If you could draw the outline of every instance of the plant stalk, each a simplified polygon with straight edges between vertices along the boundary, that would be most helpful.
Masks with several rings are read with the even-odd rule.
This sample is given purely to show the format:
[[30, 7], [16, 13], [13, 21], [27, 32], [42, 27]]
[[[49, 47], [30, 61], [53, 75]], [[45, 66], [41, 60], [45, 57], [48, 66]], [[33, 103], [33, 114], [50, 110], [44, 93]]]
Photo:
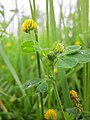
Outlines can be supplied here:
[[[84, 64], [83, 73], [83, 89], [84, 103], [83, 108], [84, 106], [84, 111], [89, 111], [90, 109], [90, 100], [88, 99], [87, 99], [90, 93], [90, 66], [89, 68], [90, 64], [90, 63], [86, 63]], [[88, 25], [89, 21], [89, 0], [84, 0], [80, 1], [81, 3], [81, 28], [82, 32], [81, 30], [82, 33], [87, 32], [89, 28], [89, 23]], [[88, 44], [88, 40], [90, 39], [86, 39], [86, 40]], [[87, 100], [85, 103], [86, 98]], [[88, 47], [87, 45], [86, 47]]]
[[55, 92], [55, 93], [59, 107], [60, 111], [61, 111], [62, 119], [62, 120], [66, 120], [65, 115], [64, 117], [64, 112], [62, 107], [61, 102], [57, 88], [56, 84], [53, 80], [53, 84]]
[[[40, 79], [41, 77], [41, 73], [40, 60], [39, 52], [36, 52], [37, 56], [37, 60], [38, 68], [38, 73]], [[41, 107], [42, 116], [42, 120], [44, 120], [44, 114], [43, 101], [43, 95], [44, 94], [40, 93]], [[34, 13], [33, 11], [34, 15], [33, 17], [35, 18], [33, 18], [36, 22], [36, 7], [35, 0], [33, 0]], [[35, 31], [35, 37], [37, 43], [38, 41], [37, 28]]]
[[[33, 20], [36, 21], [36, 7], [35, 0], [33, 0], [33, 8], [30, 0], [29, 1], [30, 7]], [[40, 61], [39, 52], [36, 52], [37, 58], [38, 71], [38, 75], [40, 79], [41, 77], [41, 72]], [[42, 120], [44, 120], [44, 115], [43, 102], [43, 95], [44, 94], [40, 93], [41, 107], [42, 116]], [[37, 28], [35, 31], [35, 39], [37, 43], [38, 41]], [[38, 119], [38, 114], [37, 117]], [[37, 103], [38, 105], [38, 102]]]

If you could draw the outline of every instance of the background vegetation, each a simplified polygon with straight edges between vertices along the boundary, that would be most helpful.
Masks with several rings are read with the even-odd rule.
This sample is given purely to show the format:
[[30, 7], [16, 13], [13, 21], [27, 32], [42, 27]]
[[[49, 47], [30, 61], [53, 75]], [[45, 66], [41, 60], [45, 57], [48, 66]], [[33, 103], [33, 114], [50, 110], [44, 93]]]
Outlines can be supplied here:
[[[61, 99], [61, 103], [63, 107], [66, 120], [90, 120], [90, 62], [89, 64], [90, 58], [90, 48], [89, 50], [90, 45], [89, 14], [89, 0], [78, 0], [74, 11], [70, 1], [69, 7], [70, 11], [67, 18], [64, 13], [63, 10], [64, 5], [62, 0], [60, 4], [59, 0], [58, 2], [60, 9], [59, 23], [57, 26], [56, 22], [55, 17], [53, 0], [46, 0], [46, 12], [44, 15], [35, 4], [36, 0], [32, 0], [32, 4], [30, 0], [29, 0], [30, 10], [30, 16], [25, 16], [22, 12], [22, 17], [20, 20], [18, 16], [19, 12], [18, 6], [16, 0], [16, 9], [11, 11], [13, 15], [9, 21], [5, 21], [5, 16], [4, 5], [0, 4], [0, 58], [0, 120], [33, 120], [37, 119], [38, 120], [43, 119], [42, 114], [46, 112], [49, 108], [57, 110], [57, 120], [59, 120], [62, 118], [62, 114], [59, 108], [57, 97], [54, 97], [57, 92], [58, 91], [59, 98]], [[63, 43], [67, 50], [65, 55], [69, 56], [68, 60], [64, 61], [65, 62], [59, 60], [57, 64], [53, 66], [53, 69], [48, 66], [48, 60], [46, 60], [49, 53], [52, 49], [53, 44], [58, 40]], [[24, 21], [30, 17], [36, 21], [38, 26], [36, 31], [30, 31], [30, 35], [22, 31], [21, 26]], [[77, 91], [79, 98], [83, 108], [83, 112], [77, 114], [75, 105], [70, 98], [69, 91], [73, 90]], [[13, 20], [17, 14], [18, 20], [18, 25], [17, 36], [11, 33], [7, 33], [7, 29]], [[31, 52], [30, 48], [28, 54], [27, 51], [23, 51], [24, 46], [28, 47], [25, 41], [32, 41], [36, 39], [36, 34], [38, 37], [38, 44], [35, 44], [35, 52]], [[41, 72], [38, 77], [37, 53], [39, 53], [40, 64]], [[56, 81], [54, 87], [48, 79], [53, 76]], [[74, 58], [79, 59], [77, 63]], [[76, 48], [73, 48], [73, 45], [76, 45]], [[67, 48], [68, 46], [72, 46], [71, 48]], [[57, 87], [57, 91], [55, 89], [55, 85]], [[43, 111], [42, 111], [42, 103], [43, 105]], [[77, 55], [75, 54], [77, 51]], [[42, 102], [43, 99], [43, 104]]]

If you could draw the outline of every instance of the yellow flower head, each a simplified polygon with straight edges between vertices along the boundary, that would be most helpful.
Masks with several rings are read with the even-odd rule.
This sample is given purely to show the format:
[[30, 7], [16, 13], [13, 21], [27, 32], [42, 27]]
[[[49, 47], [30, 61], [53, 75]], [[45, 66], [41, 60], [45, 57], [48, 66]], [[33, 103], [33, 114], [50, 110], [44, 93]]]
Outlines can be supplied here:
[[59, 53], [63, 53], [64, 51], [64, 45], [63, 44], [58, 42], [55, 47], [54, 50], [54, 51], [56, 54]]
[[55, 110], [51, 109], [49, 109], [45, 114], [44, 116], [46, 120], [56, 120], [57, 115]]
[[6, 44], [7, 47], [11, 47], [13, 45], [9, 42], [7, 43]]
[[78, 96], [76, 91], [72, 90], [71, 89], [70, 94], [71, 99], [77, 99]]
[[22, 29], [23, 31], [28, 33], [32, 30], [37, 28], [37, 25], [35, 21], [31, 19], [29, 19], [25, 20], [25, 21], [22, 25]]
[[58, 69], [56, 68], [55, 67], [53, 71], [56, 76], [58, 73]]
[[74, 44], [78, 46], [81, 44], [79, 41], [76, 41]]
[[80, 100], [77, 94], [78, 93], [73, 90], [71, 90], [70, 93], [71, 100], [73, 101], [76, 107], [77, 111], [78, 112], [82, 112], [83, 110], [81, 103], [80, 105]]

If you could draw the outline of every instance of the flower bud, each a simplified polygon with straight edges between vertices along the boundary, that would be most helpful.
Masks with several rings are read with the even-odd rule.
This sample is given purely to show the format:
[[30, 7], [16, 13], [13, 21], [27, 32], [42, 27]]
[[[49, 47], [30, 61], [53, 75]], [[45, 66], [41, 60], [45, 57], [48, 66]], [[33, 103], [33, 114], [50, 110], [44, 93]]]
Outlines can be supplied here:
[[54, 50], [54, 51], [56, 54], [59, 53], [63, 53], [64, 51], [64, 45], [62, 43], [58, 42], [55, 47]]
[[55, 58], [55, 53], [52, 51], [50, 51], [48, 55], [48, 59], [51, 61], [53, 61]]

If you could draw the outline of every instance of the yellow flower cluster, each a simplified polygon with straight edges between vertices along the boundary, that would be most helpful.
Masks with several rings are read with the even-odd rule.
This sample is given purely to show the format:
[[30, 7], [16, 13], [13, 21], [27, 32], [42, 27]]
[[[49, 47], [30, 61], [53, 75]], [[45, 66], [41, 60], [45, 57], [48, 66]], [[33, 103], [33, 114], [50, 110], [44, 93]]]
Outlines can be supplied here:
[[75, 99], [79, 96], [77, 96], [77, 92], [73, 90], [72, 91], [71, 89], [70, 94], [71, 99]]
[[25, 21], [22, 25], [22, 29], [23, 31], [28, 33], [32, 30], [37, 28], [37, 25], [35, 21], [31, 19], [29, 19], [25, 20]]
[[60, 53], [64, 52], [64, 45], [61, 43], [57, 43], [54, 49], [55, 54], [56, 53]]
[[53, 109], [49, 109], [45, 114], [44, 116], [46, 120], [56, 120], [57, 115], [55, 110]]
[[71, 100], [73, 101], [77, 109], [77, 112], [82, 112], [83, 110], [81, 103], [80, 105], [80, 100], [78, 96], [76, 91], [72, 90], [71, 89], [70, 94]]

